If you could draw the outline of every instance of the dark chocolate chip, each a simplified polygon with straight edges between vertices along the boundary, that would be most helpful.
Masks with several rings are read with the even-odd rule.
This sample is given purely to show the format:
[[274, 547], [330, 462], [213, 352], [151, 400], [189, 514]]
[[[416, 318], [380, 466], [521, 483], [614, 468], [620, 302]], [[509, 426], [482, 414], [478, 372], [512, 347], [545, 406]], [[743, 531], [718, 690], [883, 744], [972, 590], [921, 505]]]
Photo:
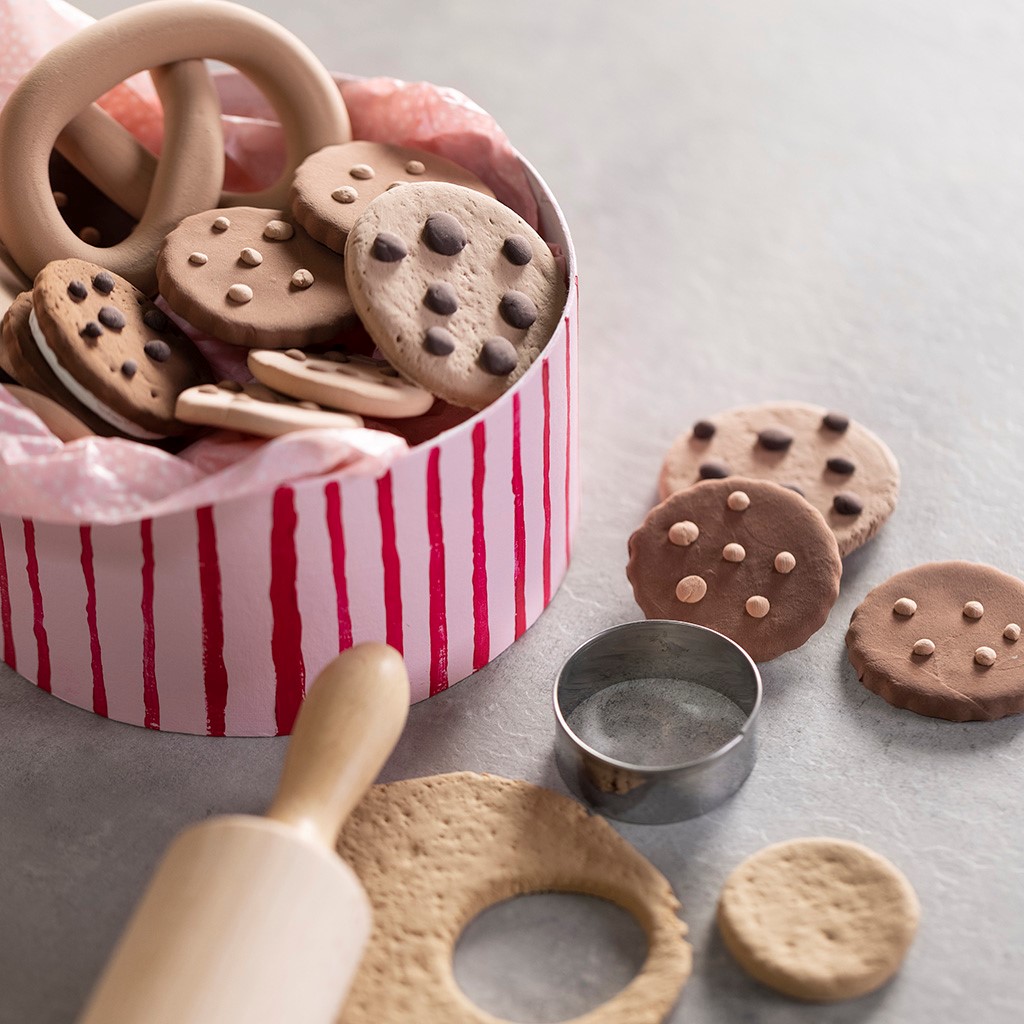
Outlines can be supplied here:
[[842, 515], [855, 516], [860, 514], [863, 510], [863, 501], [856, 493], [848, 491], [844, 491], [836, 494], [833, 500], [833, 507], [836, 512]]
[[833, 457], [828, 459], [826, 464], [828, 469], [832, 472], [843, 475], [851, 475], [855, 470], [855, 464], [849, 459], [842, 457]]
[[84, 300], [88, 294], [87, 288], [83, 282], [78, 280], [72, 280], [67, 287], [67, 293], [74, 301], [78, 302]]
[[108, 273], [104, 271], [95, 275], [92, 280], [93, 288], [98, 292], [104, 295], [109, 295], [114, 288], [114, 278]]
[[700, 440], [707, 440], [713, 437], [716, 431], [715, 425], [709, 421], [705, 420], [699, 420], [693, 425], [692, 432], [695, 437]]
[[456, 342], [451, 332], [441, 327], [434, 326], [429, 328], [426, 332], [424, 340], [424, 348], [430, 353], [437, 356], [448, 356], [455, 350]]
[[88, 321], [81, 329], [79, 333], [82, 337], [94, 339], [99, 337], [103, 332], [102, 327], [95, 321]]
[[433, 251], [446, 256], [455, 256], [468, 244], [468, 237], [464, 228], [454, 216], [445, 212], [438, 212], [428, 216], [424, 227], [423, 236], [426, 243]]
[[798, 485], [791, 483], [781, 485], [784, 487], [794, 492], [802, 497], [806, 496], [803, 488]]
[[698, 471], [701, 479], [722, 479], [731, 475], [731, 469], [724, 461], [712, 459], [702, 463], [699, 467]]
[[121, 366], [121, 372], [125, 377], [129, 379], [133, 378], [137, 371], [137, 363], [133, 360], [125, 360]]
[[848, 429], [850, 421], [848, 417], [840, 413], [829, 411], [824, 416], [822, 420], [822, 425], [827, 429], [839, 433], [843, 433]]
[[98, 313], [98, 318], [101, 324], [113, 330], [120, 330], [124, 328], [126, 322], [124, 316], [119, 309], [112, 306], [102, 306]]
[[143, 316], [143, 321], [145, 325], [151, 329], [159, 332], [163, 332], [167, 330], [169, 326], [169, 321], [166, 315], [156, 308], [151, 308], [146, 311]]
[[374, 241], [372, 251], [372, 255], [379, 261], [387, 263], [399, 262], [408, 255], [408, 250], [406, 245], [400, 237], [390, 232], [380, 232]]
[[496, 376], [507, 376], [518, 366], [518, 355], [512, 342], [503, 337], [497, 336], [489, 338], [485, 341], [480, 352], [479, 361], [482, 368], [489, 373]]
[[758, 441], [761, 446], [767, 450], [772, 451], [787, 451], [791, 445], [794, 439], [792, 434], [780, 428], [772, 427], [760, 431], [758, 435]]
[[453, 286], [445, 282], [435, 282], [428, 286], [424, 299], [424, 304], [435, 313], [446, 316], [455, 313], [458, 308], [458, 299], [457, 294]]
[[520, 329], [527, 329], [536, 321], [538, 314], [535, 304], [526, 294], [515, 290], [510, 290], [502, 297], [499, 308], [502, 317], [512, 327]]
[[156, 362], [165, 362], [171, 357], [171, 348], [166, 342], [160, 339], [153, 339], [146, 342], [144, 346], [144, 351], [147, 356]]
[[532, 260], [533, 254], [531, 243], [524, 237], [514, 233], [505, 239], [502, 250], [504, 255], [509, 262], [516, 266], [525, 266]]

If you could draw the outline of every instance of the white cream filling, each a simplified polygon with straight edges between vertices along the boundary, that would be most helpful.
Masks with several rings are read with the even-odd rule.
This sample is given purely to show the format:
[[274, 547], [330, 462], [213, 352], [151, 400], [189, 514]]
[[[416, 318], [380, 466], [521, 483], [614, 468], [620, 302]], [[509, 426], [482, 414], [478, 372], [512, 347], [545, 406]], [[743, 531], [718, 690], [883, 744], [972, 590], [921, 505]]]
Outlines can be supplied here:
[[162, 440], [166, 435], [151, 433], [110, 408], [84, 387], [62, 367], [55, 354], [46, 341], [33, 308], [29, 316], [29, 323], [31, 335], [41, 354], [61, 384], [84, 406], [108, 423], [123, 433], [140, 440]]

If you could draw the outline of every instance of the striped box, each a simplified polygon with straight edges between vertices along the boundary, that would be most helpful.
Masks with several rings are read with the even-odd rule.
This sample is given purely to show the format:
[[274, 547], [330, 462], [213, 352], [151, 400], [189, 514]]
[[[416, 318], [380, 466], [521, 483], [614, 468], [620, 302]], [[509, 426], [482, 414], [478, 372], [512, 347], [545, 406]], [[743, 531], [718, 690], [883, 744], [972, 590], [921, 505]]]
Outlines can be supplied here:
[[578, 506], [576, 376], [579, 283], [567, 227], [546, 185], [526, 166], [541, 209], [541, 233], [566, 253], [571, 286], [561, 325], [538, 361], [509, 393], [467, 422], [404, 455], [379, 479], [338, 474], [310, 479], [258, 496], [119, 526], [66, 526], [0, 516], [0, 652], [8, 665], [56, 697], [104, 716], [154, 729], [213, 735], [268, 735], [289, 733], [308, 681], [338, 651], [365, 640], [385, 641], [404, 653], [417, 702], [463, 679], [498, 655], [537, 619], [567, 571]]

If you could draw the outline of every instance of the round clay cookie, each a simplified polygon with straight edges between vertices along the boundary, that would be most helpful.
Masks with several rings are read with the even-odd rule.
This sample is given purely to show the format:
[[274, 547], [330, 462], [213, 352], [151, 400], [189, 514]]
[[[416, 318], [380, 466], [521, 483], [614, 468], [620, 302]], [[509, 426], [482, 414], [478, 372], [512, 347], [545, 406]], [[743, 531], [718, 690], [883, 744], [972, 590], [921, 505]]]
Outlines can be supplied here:
[[359, 317], [385, 357], [405, 376], [452, 404], [480, 410], [500, 396], [526, 371], [550, 339], [562, 314], [567, 292], [566, 283], [547, 244], [523, 219], [493, 198], [454, 184], [430, 182], [400, 186], [375, 198], [350, 232], [345, 253], [347, 281]]
[[1024, 711], [1024, 647], [1020, 639], [1024, 613], [1024, 582], [991, 566], [963, 561], [927, 563], [897, 574], [872, 590], [854, 612], [846, 638], [849, 659], [864, 686], [895, 706], [923, 715], [954, 721], [988, 721]]
[[897, 972], [915, 935], [920, 915], [918, 899], [908, 880], [890, 861], [858, 843], [830, 838], [801, 838], [768, 846], [743, 861], [726, 880], [718, 903], [717, 920], [724, 943], [741, 966], [758, 981], [794, 998], [817, 1002], [832, 1002], [862, 996], [880, 987]]
[[732, 409], [710, 419], [697, 421], [689, 431], [677, 438], [664, 458], [658, 489], [662, 498], [699, 480], [733, 475], [769, 479], [798, 491], [820, 512], [835, 534], [843, 557], [873, 537], [895, 508], [900, 482], [899, 467], [891, 451], [877, 436], [845, 415], [821, 407], [799, 402], [777, 402]]
[[315, 354], [292, 349], [284, 351], [252, 350], [248, 357], [248, 367], [255, 378], [266, 386], [292, 398], [316, 402], [328, 408], [382, 418], [396, 418], [418, 416], [427, 412], [434, 403], [434, 396], [420, 387], [405, 380], [387, 362], [336, 350]]
[[654, 508], [629, 541], [629, 560], [626, 571], [637, 602], [647, 618], [687, 621], [714, 629], [743, 647], [754, 661], [764, 662], [803, 645], [824, 623], [838, 595], [842, 566], [835, 538], [818, 511], [796, 493], [770, 481], [736, 478], [708, 480], [676, 493]]
[[665, 878], [605, 821], [571, 799], [524, 782], [466, 772], [396, 782], [372, 788], [356, 808], [339, 837], [339, 852], [358, 875], [373, 908], [374, 928], [338, 1024], [495, 1024], [495, 1018], [471, 1002], [461, 990], [452, 972], [454, 948], [464, 928], [479, 913], [497, 903], [529, 892], [564, 892], [588, 894], [617, 903], [632, 914], [648, 935], [648, 955], [638, 975], [610, 1000], [577, 1019], [582, 1024], [658, 1024], [666, 1018], [691, 970], [691, 948], [685, 940], [686, 926], [678, 917], [679, 904]]
[[273, 210], [250, 207], [235, 207], [208, 211], [185, 219], [166, 239], [156, 266], [161, 294], [174, 311], [198, 329], [222, 341], [246, 347], [271, 348], [300, 347], [333, 338], [353, 317], [353, 307], [346, 288], [343, 258], [310, 238], [289, 216]]
[[348, 235], [356, 221], [373, 199], [397, 185], [423, 181], [443, 181], [463, 186], [493, 197], [493, 192], [472, 172], [445, 158], [420, 150], [373, 141], [355, 141], [327, 147], [309, 156], [296, 171], [293, 183], [291, 209], [295, 220], [316, 240], [341, 253]]

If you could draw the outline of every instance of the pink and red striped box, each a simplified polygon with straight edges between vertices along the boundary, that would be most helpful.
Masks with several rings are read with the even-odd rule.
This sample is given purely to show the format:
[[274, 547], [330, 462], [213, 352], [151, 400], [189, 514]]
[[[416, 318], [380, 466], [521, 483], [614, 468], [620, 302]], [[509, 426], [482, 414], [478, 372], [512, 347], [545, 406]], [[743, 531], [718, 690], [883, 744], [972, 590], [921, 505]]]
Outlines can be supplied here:
[[465, 423], [410, 451], [377, 480], [340, 474], [304, 480], [263, 495], [118, 526], [70, 526], [0, 516], [0, 652], [7, 664], [57, 697], [110, 718], [155, 729], [214, 735], [265, 735], [289, 733], [307, 681], [338, 651], [363, 640], [384, 640], [404, 653], [417, 702], [465, 678], [509, 646], [542, 612], [567, 570], [578, 506], [576, 375], [579, 291], [573, 250], [564, 220], [544, 182], [527, 166], [541, 212], [541, 232], [566, 253], [571, 287], [561, 326], [534, 366], [507, 395]]

